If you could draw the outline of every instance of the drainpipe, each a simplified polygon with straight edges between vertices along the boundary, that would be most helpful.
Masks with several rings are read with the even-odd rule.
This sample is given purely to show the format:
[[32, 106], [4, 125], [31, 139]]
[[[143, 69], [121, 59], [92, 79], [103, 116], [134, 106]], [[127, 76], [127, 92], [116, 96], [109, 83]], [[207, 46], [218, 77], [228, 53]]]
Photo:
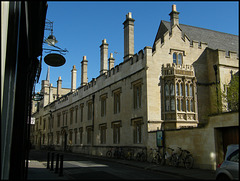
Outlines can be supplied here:
[[216, 89], [217, 103], [217, 113], [219, 113], [219, 106], [218, 93], [218, 85], [217, 78], [217, 74], [218, 68], [217, 70], [217, 65], [213, 65], [214, 71], [215, 71], [216, 85]]

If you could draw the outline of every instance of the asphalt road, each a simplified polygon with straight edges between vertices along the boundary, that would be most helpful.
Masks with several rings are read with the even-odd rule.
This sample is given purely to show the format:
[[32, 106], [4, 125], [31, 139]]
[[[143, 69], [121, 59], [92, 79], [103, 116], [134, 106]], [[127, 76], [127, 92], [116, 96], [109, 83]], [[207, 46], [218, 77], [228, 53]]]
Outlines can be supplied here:
[[[184, 180], [187, 179], [182, 176], [164, 173], [148, 170], [115, 162], [114, 160], [108, 160], [110, 159], [105, 160], [104, 158], [99, 159], [99, 158], [90, 157], [86, 155], [79, 154], [63, 153], [64, 157], [63, 167], [64, 173], [69, 179], [78, 180], [93, 180], [91, 179], [98, 180], [113, 180], [117, 179], [117, 180], [121, 179], [132, 180]], [[37, 160], [42, 162], [46, 165], [47, 157], [47, 151], [41, 151], [31, 150], [29, 156], [29, 160]], [[141, 164], [141, 162], [138, 163]]]

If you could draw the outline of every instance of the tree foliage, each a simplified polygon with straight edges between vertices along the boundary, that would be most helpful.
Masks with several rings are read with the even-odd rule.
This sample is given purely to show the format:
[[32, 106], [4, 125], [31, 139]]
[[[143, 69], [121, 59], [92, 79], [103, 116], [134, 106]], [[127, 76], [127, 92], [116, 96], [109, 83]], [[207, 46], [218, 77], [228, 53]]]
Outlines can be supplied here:
[[233, 74], [231, 81], [227, 90], [227, 98], [228, 108], [232, 111], [238, 111], [239, 109], [239, 76], [235, 74], [234, 76]]

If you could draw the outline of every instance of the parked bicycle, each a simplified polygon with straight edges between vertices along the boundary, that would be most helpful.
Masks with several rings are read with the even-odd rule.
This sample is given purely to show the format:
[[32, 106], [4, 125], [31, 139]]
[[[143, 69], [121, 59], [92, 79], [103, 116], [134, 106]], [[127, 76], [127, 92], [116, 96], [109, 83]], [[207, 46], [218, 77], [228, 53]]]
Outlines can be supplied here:
[[134, 156], [134, 150], [129, 148], [127, 151], [128, 152], [125, 152], [124, 158], [128, 160], [133, 160]]
[[154, 159], [156, 149], [150, 148], [147, 159], [149, 161], [152, 163], [153, 161], [153, 157]]
[[146, 161], [147, 157], [146, 154], [144, 150], [146, 149], [144, 148], [143, 147], [141, 151], [137, 153], [136, 158], [137, 161], [144, 161], [142, 162]]
[[111, 158], [113, 153], [114, 149], [112, 146], [106, 153], [106, 156], [109, 158]]
[[161, 164], [163, 158], [161, 154], [159, 149], [154, 149], [154, 154], [152, 159], [152, 163], [159, 164]]
[[173, 159], [174, 149], [173, 149], [169, 147], [167, 147], [165, 152], [164, 155], [165, 163], [163, 160], [162, 165], [164, 164], [171, 165], [169, 166], [173, 165]]
[[116, 158], [121, 159], [119, 158], [124, 159], [124, 155], [123, 148], [121, 148], [117, 147], [116, 149], [115, 147], [114, 154], [114, 158]]
[[181, 164], [183, 164], [187, 170], [188, 169], [189, 169], [193, 167], [194, 160], [190, 152], [186, 150], [181, 149], [183, 148], [178, 147], [178, 148], [180, 151], [180, 153], [179, 154], [175, 153], [173, 155], [173, 166], [177, 167]]

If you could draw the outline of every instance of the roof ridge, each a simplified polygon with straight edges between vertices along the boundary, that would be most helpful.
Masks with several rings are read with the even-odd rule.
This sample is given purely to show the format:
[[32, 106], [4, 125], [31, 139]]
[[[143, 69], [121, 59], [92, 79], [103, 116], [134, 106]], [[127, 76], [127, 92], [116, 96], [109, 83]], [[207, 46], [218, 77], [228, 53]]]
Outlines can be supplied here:
[[[195, 26], [183, 24], [179, 24], [181, 27], [181, 25], [195, 28], [206, 30], [215, 32], [219, 33], [226, 34], [238, 37], [240, 35], [236, 35], [232, 34], [219, 31], [209, 29]], [[170, 23], [169, 21], [163, 20], [161, 21], [165, 22]]]

